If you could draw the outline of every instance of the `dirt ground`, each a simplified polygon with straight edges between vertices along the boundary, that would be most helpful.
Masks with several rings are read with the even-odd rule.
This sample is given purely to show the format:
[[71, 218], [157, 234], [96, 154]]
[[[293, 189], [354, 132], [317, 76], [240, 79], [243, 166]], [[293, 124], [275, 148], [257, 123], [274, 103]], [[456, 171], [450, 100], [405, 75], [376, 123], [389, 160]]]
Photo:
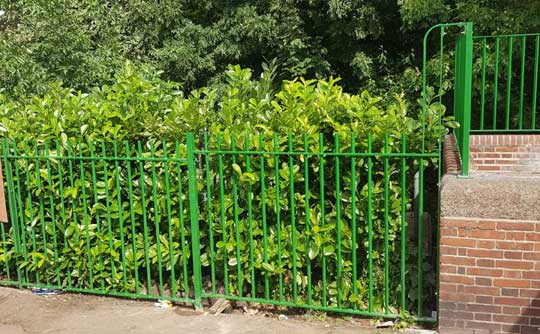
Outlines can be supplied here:
[[[371, 334], [388, 333], [392, 331], [367, 327], [370, 322], [360, 319], [305, 316], [290, 317], [285, 320], [279, 320], [277, 314], [269, 314], [261, 312], [255, 315], [246, 315], [239, 311], [230, 314], [210, 315], [206, 312], [197, 312], [190, 308], [181, 307], [163, 308], [157, 307], [154, 302], [130, 300], [77, 294], [63, 294], [48, 296], [38, 296], [28, 290], [0, 287], [0, 334], [22, 334], [37, 333], [76, 334], [97, 333], [101, 334], [176, 333], [205, 334], [215, 333], [224, 334], [230, 333], [241, 334], [255, 333], [260, 334], [287, 334], [291, 333], [324, 334], [330, 333], [343, 334]], [[432, 332], [416, 330], [406, 330], [410, 333]]]

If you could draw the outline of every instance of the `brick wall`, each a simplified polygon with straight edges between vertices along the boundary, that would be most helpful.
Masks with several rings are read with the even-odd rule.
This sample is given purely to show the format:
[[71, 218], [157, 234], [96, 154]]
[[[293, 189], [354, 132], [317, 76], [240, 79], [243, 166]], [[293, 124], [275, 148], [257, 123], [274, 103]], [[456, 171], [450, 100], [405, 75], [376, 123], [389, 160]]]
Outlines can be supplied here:
[[540, 334], [540, 221], [501, 220], [466, 218], [441, 218], [440, 227], [440, 270], [439, 325], [441, 333], [470, 333], [474, 334], [503, 333]]
[[480, 135], [470, 135], [470, 151], [472, 166], [472, 170], [487, 172], [504, 172], [513, 171], [540, 172], [540, 135], [511, 135], [505, 134], [499, 135], [484, 134]]

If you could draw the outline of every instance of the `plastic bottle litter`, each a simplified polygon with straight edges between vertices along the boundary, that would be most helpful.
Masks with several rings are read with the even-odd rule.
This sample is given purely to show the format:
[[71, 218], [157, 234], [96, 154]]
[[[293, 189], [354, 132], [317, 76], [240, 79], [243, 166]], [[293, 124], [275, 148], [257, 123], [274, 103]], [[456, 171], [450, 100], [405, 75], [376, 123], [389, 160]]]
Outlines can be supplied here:
[[172, 302], [165, 300], [157, 300], [159, 301], [154, 304], [156, 307], [163, 308], [172, 308], [173, 306]]
[[61, 293], [61, 291], [52, 289], [42, 288], [34, 288], [31, 290], [33, 294], [40, 296], [57, 295]]

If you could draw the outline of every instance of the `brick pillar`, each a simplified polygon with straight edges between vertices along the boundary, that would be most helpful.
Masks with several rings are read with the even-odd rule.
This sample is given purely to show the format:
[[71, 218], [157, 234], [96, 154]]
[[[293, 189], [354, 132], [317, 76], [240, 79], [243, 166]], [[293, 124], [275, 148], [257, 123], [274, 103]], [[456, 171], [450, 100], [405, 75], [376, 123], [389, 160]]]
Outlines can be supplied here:
[[[526, 174], [520, 172], [491, 175], [478, 173], [467, 179], [456, 178], [459, 168], [458, 159], [453, 158], [455, 151], [454, 143], [449, 136], [445, 142], [444, 161], [446, 175], [443, 177], [441, 191], [440, 248], [439, 299], [439, 329], [442, 334], [500, 334], [507, 333], [540, 334], [540, 176], [534, 173]], [[493, 145], [493, 136], [486, 138], [476, 138], [471, 145]]]

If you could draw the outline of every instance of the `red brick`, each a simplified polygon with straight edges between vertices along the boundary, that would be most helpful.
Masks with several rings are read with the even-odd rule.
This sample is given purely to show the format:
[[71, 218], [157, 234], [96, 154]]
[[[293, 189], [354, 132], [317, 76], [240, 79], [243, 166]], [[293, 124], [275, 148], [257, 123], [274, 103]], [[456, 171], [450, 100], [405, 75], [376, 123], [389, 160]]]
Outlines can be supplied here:
[[457, 248], [454, 247], [444, 246], [441, 245], [440, 248], [440, 254], [443, 255], [457, 255]]
[[523, 273], [523, 278], [526, 279], [535, 280], [540, 279], [540, 271], [526, 271], [524, 272]]
[[501, 251], [495, 250], [475, 249], [468, 249], [467, 252], [467, 256], [473, 257], [486, 258], [502, 258], [503, 256], [503, 252]]
[[453, 283], [470, 285], [474, 285], [474, 279], [475, 278], [461, 275], [455, 275], [441, 274], [440, 277], [441, 281], [447, 283]]
[[450, 256], [446, 255], [441, 255], [440, 259], [441, 263], [454, 264], [454, 265], [465, 266], [474, 266], [475, 264], [475, 259], [471, 258], [463, 257]]
[[470, 312], [458, 311], [449, 311], [447, 310], [444, 312], [445, 318], [460, 320], [473, 320], [474, 318], [474, 314]]
[[472, 267], [474, 268], [467, 268], [467, 274], [470, 275], [480, 276], [495, 277], [501, 277], [503, 274], [503, 270], [499, 269], [494, 269], [478, 268]]
[[491, 268], [495, 267], [495, 262], [494, 260], [486, 259], [478, 259], [476, 262], [476, 266], [480, 267]]
[[466, 286], [464, 287], [465, 293], [468, 293], [476, 295], [483, 295], [498, 296], [502, 293], [499, 287], [495, 287], [477, 286]]
[[519, 296], [519, 289], [515, 288], [502, 288], [501, 290], [501, 294], [502, 296], [517, 297]]
[[519, 231], [534, 231], [535, 227], [533, 226], [536, 224], [527, 222], [528, 223], [508, 222], [498, 222], [497, 224], [497, 228], [498, 230]]
[[523, 315], [533, 316], [536, 317], [540, 317], [540, 308], [529, 307], [529, 308], [524, 309], [522, 312]]
[[523, 252], [517, 251], [518, 252], [510, 251], [505, 251], [504, 254], [504, 258], [507, 259], [521, 260], [523, 257]]
[[504, 241], [497, 241], [496, 246], [497, 249], [510, 250], [517, 250], [532, 251], [534, 248], [534, 244], [527, 242]]
[[519, 307], [508, 306], [504, 306], [502, 312], [502, 314], [511, 315], [516, 315], [521, 314], [521, 308]]
[[492, 304], [494, 299], [493, 298], [495, 297], [489, 296], [476, 296], [475, 299], [476, 303], [481, 304]]
[[523, 259], [526, 260], [536, 261], [540, 261], [540, 252], [531, 252], [533, 253], [524, 252], [523, 255]]
[[494, 322], [511, 324], [515, 324], [528, 325], [529, 323], [529, 317], [515, 316], [500, 315], [496, 314], [497, 315], [493, 315], [493, 320]]
[[529, 288], [531, 283], [527, 280], [507, 279], [494, 279], [493, 284], [497, 287], [506, 287], [525, 288]]
[[525, 240], [525, 232], [521, 232], [511, 231], [510, 232], [506, 232], [506, 240], [519, 240], [517, 241]]
[[440, 235], [443, 236], [449, 237], [452, 236], [456, 236], [458, 235], [458, 231], [457, 228], [447, 227], [441, 227], [440, 231]]
[[498, 305], [522, 306], [530, 306], [531, 304], [531, 300], [529, 299], [524, 298], [508, 297], [495, 297], [495, 298], [494, 302]]
[[475, 296], [471, 294], [459, 293], [455, 293], [451, 292], [449, 293], [445, 291], [440, 291], [440, 299], [448, 301], [462, 302], [467, 303], [474, 302], [475, 300]]
[[470, 312], [479, 313], [483, 313], [500, 314], [502, 310], [502, 306], [498, 305], [492, 305], [474, 304], [470, 304], [466, 306], [466, 310]]
[[540, 291], [536, 290], [526, 289], [520, 289], [520, 297], [532, 298], [536, 299], [540, 298]]
[[452, 293], [456, 293], [457, 292], [457, 288], [456, 284], [442, 282], [442, 280], [439, 285], [440, 292]]
[[496, 263], [496, 267], [499, 268], [517, 269], [530, 270], [534, 268], [534, 264], [530, 262], [522, 261], [517, 261], [501, 260], [497, 260]]
[[529, 241], [533, 241], [540, 242], [540, 233], [528, 233], [526, 236], [526, 240]]
[[518, 270], [504, 270], [503, 273], [503, 277], [506, 278], [517, 279], [521, 279], [522, 277], [522, 272], [524, 271]]
[[455, 274], [457, 272], [456, 269], [457, 267], [452, 265], [444, 264], [440, 264], [440, 272], [443, 273]]
[[501, 324], [488, 322], [483, 322], [469, 321], [466, 323], [466, 327], [470, 329], [476, 329], [487, 330], [491, 331], [498, 332], [501, 330]]
[[485, 240], [477, 240], [477, 245], [476, 247], [478, 248], [491, 249], [495, 248], [495, 241]]
[[492, 286], [493, 284], [493, 280], [490, 278], [480, 277], [476, 277], [475, 279], [475, 283], [476, 285], [485, 286]]
[[473, 230], [469, 232], [469, 237], [473, 238], [484, 239], [488, 239], [492, 240], [495, 239], [500, 240], [504, 240], [505, 238], [506, 233], [501, 231], [483, 230]]
[[540, 289], [540, 281], [531, 281], [531, 288], [536, 289]]
[[444, 227], [449, 227], [453, 228], [457, 227], [468, 228], [473, 228], [477, 225], [478, 221], [473, 219], [456, 219], [452, 218], [452, 219], [445, 218], [441, 218], [440, 223], [441, 228]]
[[474, 313], [474, 320], [482, 321], [486, 321], [491, 322], [492, 320], [492, 316], [491, 314], [481, 313]]
[[448, 246], [465, 247], [476, 247], [476, 240], [472, 239], [459, 238], [447, 237], [442, 237], [440, 241], [440, 245]]

